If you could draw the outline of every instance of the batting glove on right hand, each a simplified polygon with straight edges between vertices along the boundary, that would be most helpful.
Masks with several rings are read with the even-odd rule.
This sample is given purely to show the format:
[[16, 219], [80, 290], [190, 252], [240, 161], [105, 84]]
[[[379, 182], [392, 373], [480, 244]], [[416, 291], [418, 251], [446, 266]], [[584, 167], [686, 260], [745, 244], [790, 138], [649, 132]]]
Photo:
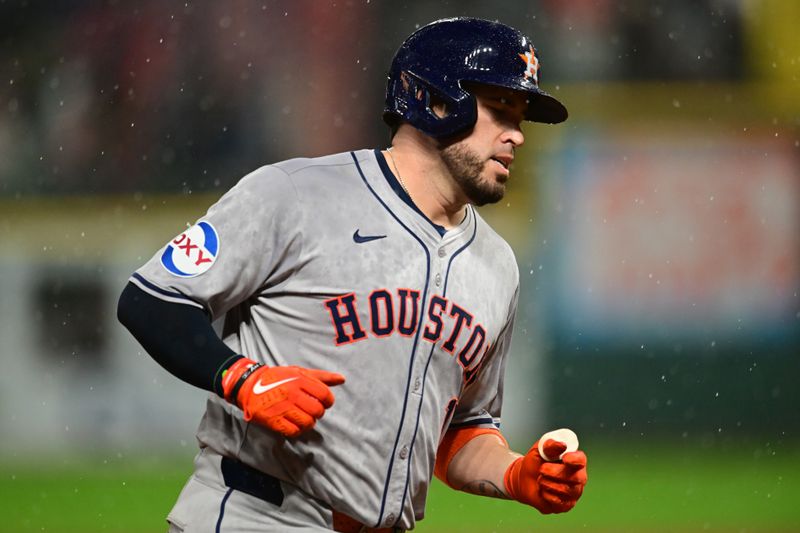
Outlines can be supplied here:
[[295, 437], [312, 428], [316, 422], [334, 402], [334, 396], [329, 387], [344, 383], [345, 379], [341, 374], [292, 366], [269, 367], [246, 358], [242, 358], [235, 362], [223, 375], [222, 384], [225, 400], [243, 409], [245, 421], [253, 420], [287, 437]]
[[[583, 451], [565, 453], [560, 461], [554, 462], [545, 461], [538, 452], [538, 440], [530, 449], [526, 455], [515, 460], [508, 468], [505, 474], [504, 483], [507, 493], [511, 498], [536, 508], [543, 514], [562, 513], [570, 510], [575, 506], [582, 493], [587, 481], [587, 474], [586, 470], [587, 458]], [[558, 457], [567, 449], [566, 444], [549, 438], [543, 445], [545, 455], [549, 457]]]

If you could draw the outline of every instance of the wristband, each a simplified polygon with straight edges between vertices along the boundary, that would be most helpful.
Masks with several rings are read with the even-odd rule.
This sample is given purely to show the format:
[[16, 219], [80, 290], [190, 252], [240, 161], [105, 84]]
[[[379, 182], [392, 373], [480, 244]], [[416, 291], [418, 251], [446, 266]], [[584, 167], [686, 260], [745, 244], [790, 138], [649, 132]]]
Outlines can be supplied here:
[[228, 401], [236, 405], [238, 405], [236, 400], [238, 396], [239, 391], [247, 379], [259, 368], [263, 367], [265, 365], [262, 363], [254, 363], [242, 374], [234, 385], [232, 389], [230, 397]]
[[245, 357], [239, 354], [235, 354], [224, 361], [217, 370], [212, 383], [213, 391], [219, 396], [224, 399], [226, 399], [224, 383], [224, 377], [237, 362]]
[[447, 474], [449, 467], [451, 461], [466, 444], [473, 439], [481, 435], [488, 434], [494, 435], [508, 448], [507, 442], [499, 430], [492, 428], [483, 428], [467, 427], [465, 428], [452, 428], [447, 431], [438, 448], [436, 458], [434, 469], [434, 474], [444, 483], [453, 488], [459, 488], [452, 485], [447, 478]]

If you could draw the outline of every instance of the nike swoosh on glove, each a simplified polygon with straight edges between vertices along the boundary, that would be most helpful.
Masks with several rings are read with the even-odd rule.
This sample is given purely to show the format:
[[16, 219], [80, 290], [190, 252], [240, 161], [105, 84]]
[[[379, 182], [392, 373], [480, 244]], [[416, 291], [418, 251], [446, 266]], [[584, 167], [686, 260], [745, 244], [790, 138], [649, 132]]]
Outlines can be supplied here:
[[246, 358], [242, 358], [235, 362], [225, 373], [222, 378], [222, 388], [226, 400], [242, 409], [246, 421], [254, 421], [271, 429], [287, 437], [295, 437], [313, 428], [316, 422], [334, 402], [334, 396], [329, 387], [345, 383], [345, 378], [341, 374], [314, 369], [310, 369], [294, 366], [281, 366], [269, 367]]

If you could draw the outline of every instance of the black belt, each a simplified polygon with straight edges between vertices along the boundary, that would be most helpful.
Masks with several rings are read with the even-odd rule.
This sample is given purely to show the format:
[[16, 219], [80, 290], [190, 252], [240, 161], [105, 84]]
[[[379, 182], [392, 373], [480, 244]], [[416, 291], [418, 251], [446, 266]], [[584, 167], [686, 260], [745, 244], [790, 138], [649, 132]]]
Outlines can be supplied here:
[[[277, 506], [282, 506], [284, 495], [281, 483], [277, 478], [233, 459], [223, 456], [221, 462], [221, 469], [225, 486], [243, 492]], [[399, 528], [370, 528], [343, 514], [333, 510], [334, 531], [348, 533], [381, 533], [404, 532]]]
[[225, 485], [233, 489], [240, 491], [278, 506], [282, 506], [284, 495], [280, 482], [277, 478], [230, 458], [222, 456], [221, 469]]

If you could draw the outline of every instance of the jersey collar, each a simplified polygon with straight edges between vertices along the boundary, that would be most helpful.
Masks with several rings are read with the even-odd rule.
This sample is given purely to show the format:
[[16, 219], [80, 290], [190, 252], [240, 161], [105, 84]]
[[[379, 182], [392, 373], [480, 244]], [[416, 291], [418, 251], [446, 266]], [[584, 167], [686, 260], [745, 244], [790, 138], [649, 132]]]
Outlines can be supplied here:
[[430, 220], [417, 206], [399, 182], [391, 170], [385, 157], [380, 149], [375, 149], [374, 151], [376, 158], [385, 178], [392, 189], [401, 199], [428, 222], [432, 226], [435, 228], [439, 235], [443, 237], [447, 231], [445, 227], [437, 224]]

